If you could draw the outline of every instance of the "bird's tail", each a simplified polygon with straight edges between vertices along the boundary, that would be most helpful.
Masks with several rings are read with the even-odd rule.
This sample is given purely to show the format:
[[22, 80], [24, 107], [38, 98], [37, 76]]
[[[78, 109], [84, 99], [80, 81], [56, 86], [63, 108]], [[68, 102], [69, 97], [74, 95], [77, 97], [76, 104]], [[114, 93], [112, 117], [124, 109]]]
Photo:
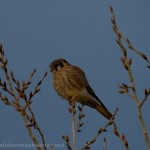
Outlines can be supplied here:
[[109, 120], [112, 118], [112, 114], [106, 109], [106, 107], [101, 106], [103, 105], [97, 105], [96, 108], [96, 110]]

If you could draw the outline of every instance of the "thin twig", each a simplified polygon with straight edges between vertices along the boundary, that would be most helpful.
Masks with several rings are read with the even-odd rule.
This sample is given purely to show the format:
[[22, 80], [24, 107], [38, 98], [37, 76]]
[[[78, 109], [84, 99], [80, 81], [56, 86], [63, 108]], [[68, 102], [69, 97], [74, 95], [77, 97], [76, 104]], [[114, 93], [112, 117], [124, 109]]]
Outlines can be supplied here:
[[30, 109], [30, 105], [29, 104], [28, 108], [31, 114], [35, 124], [35, 126], [38, 131], [40, 135], [42, 140], [42, 144], [44, 145], [44, 148], [46, 150], [46, 146], [45, 145], [46, 145], [44, 135], [41, 130], [34, 116], [34, 114], [31, 108]]
[[[6, 105], [10, 105], [14, 107], [16, 111], [17, 111], [20, 113], [23, 120], [28, 133], [31, 139], [37, 147], [35, 147], [39, 150], [43, 150], [43, 148], [38, 146], [39, 144], [39, 143], [32, 130], [33, 125], [34, 127], [39, 132], [41, 139], [42, 137], [42, 142], [44, 146], [44, 150], [46, 150], [45, 141], [44, 136], [39, 127], [34, 116], [34, 114], [30, 106], [31, 102], [31, 98], [34, 98], [32, 97], [40, 91], [39, 87], [46, 76], [47, 75], [47, 71], [45, 74], [35, 87], [35, 89], [33, 93], [30, 92], [29, 98], [28, 98], [26, 93], [25, 92], [29, 87], [30, 83], [31, 85], [31, 80], [34, 75], [36, 71], [35, 69], [30, 75], [26, 83], [23, 80], [22, 84], [17, 80], [15, 78], [12, 71], [11, 71], [9, 76], [7, 66], [8, 61], [7, 58], [5, 60], [4, 56], [4, 52], [2, 49], [2, 45], [0, 45], [0, 59], [1, 67], [4, 72], [6, 79], [6, 81], [2, 82], [0, 78], [0, 87], [2, 88], [3, 92], [5, 92], [13, 97], [14, 100], [10, 101], [11, 100], [8, 100], [7, 96], [2, 96], [5, 94], [0, 93], [0, 97], [4, 104]], [[25, 102], [25, 106], [23, 107], [22, 106], [21, 102], [20, 102], [22, 98]], [[12, 83], [13, 81], [16, 85], [16, 87], [14, 88]], [[27, 105], [29, 112], [27, 113], [26, 107]], [[16, 96], [15, 92], [18, 93], [18, 96]], [[6, 84], [8, 83], [8, 85]], [[7, 80], [7, 83], [6, 82]]]
[[97, 133], [90, 141], [86, 142], [86, 144], [80, 149], [83, 150], [90, 149], [90, 145], [94, 143], [95, 142], [96, 142], [97, 137], [103, 132], [107, 131], [106, 128], [111, 125], [112, 125], [112, 124], [114, 121], [114, 119], [117, 113], [118, 109], [119, 108], [117, 108], [114, 113], [114, 114], [110, 120], [108, 120], [108, 121], [104, 126], [104, 127], [99, 128], [98, 132]]
[[118, 138], [119, 136], [119, 138], [122, 142], [124, 145], [126, 149], [127, 150], [129, 150], [128, 141], [126, 139], [124, 134], [123, 133], [121, 137], [120, 134], [120, 132], [119, 134], [115, 121], [114, 124], [114, 133]]
[[78, 120], [77, 127], [75, 132], [78, 133], [76, 132], [81, 132], [80, 128], [82, 127], [84, 123], [80, 121], [82, 121], [82, 117], [83, 119], [85, 115], [84, 116], [83, 111], [84, 105], [82, 104], [81, 108], [79, 105], [78, 107], [79, 111], [79, 115]]
[[[29, 135], [34, 143], [35, 145], [39, 145], [38, 141], [35, 136], [34, 136], [32, 131], [30, 127], [29, 125], [28, 127], [28, 121], [27, 121], [25, 112], [20, 113], [21, 115], [27, 130]], [[37, 146], [36, 148], [39, 150], [42, 150], [42, 148]]]
[[103, 150], [107, 150], [107, 141], [105, 137], [104, 138], [104, 146]]
[[138, 115], [139, 120], [143, 131], [145, 141], [148, 147], [149, 150], [150, 148], [150, 142], [148, 134], [146, 128], [145, 124], [141, 110], [141, 108], [143, 104], [146, 100], [148, 98], [146, 98], [140, 103], [139, 99], [138, 99], [136, 87], [133, 75], [131, 69], [132, 59], [130, 58], [129, 60], [127, 57], [127, 51], [123, 44], [122, 45], [122, 40], [124, 40], [129, 48], [135, 52], [140, 56], [149, 64], [150, 64], [150, 62], [146, 55], [139, 51], [135, 49], [129, 40], [129, 39], [124, 37], [119, 30], [117, 26], [115, 17], [114, 12], [112, 7], [110, 5], [110, 9], [112, 16], [111, 22], [112, 22], [113, 29], [117, 36], [117, 43], [119, 46], [123, 54], [123, 57], [121, 57], [121, 60], [128, 74], [130, 82], [132, 89], [132, 94], [133, 92], [132, 96], [128, 94], [135, 102], [137, 107]]
[[140, 104], [139, 107], [142, 108], [143, 104], [147, 101], [148, 97], [150, 94], [150, 89], [148, 90], [149, 89], [145, 89], [144, 94], [145, 95], [144, 98]]
[[76, 150], [77, 150], [76, 145], [76, 138], [75, 125], [75, 113], [76, 115], [75, 106], [75, 102], [73, 98], [71, 98], [73, 99], [69, 101], [71, 101], [70, 105], [71, 105], [72, 112], [71, 110], [72, 118], [72, 130], [73, 144], [73, 149]]
[[71, 145], [70, 147], [69, 138], [67, 134], [66, 136], [62, 136], [62, 138], [66, 143], [66, 147], [67, 145], [68, 150], [72, 150]]
[[[77, 150], [76, 145], [76, 137], [75, 124], [75, 115], [76, 113], [75, 108], [75, 104], [74, 97], [70, 98], [72, 99], [67, 99], [70, 106], [70, 108], [68, 108], [68, 109], [71, 114], [71, 116], [72, 120], [71, 118], [72, 122], [72, 137], [73, 149], [76, 150]], [[69, 141], [69, 136], [66, 141], [67, 145]]]

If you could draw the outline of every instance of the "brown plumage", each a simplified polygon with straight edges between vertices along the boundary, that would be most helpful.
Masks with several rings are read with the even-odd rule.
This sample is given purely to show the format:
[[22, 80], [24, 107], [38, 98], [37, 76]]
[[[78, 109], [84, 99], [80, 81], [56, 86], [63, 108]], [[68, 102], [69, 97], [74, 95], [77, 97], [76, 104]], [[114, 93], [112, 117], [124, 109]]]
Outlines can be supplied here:
[[65, 59], [56, 59], [58, 60], [54, 60], [50, 65], [50, 69], [53, 74], [53, 84], [56, 91], [58, 95], [65, 99], [69, 100], [72, 99], [82, 104], [86, 105], [95, 109], [108, 119], [109, 119], [113, 116], [112, 115], [107, 109], [104, 105], [99, 99], [96, 95], [93, 90], [90, 86], [88, 82], [84, 73], [79, 67], [73, 66], [66, 61]]

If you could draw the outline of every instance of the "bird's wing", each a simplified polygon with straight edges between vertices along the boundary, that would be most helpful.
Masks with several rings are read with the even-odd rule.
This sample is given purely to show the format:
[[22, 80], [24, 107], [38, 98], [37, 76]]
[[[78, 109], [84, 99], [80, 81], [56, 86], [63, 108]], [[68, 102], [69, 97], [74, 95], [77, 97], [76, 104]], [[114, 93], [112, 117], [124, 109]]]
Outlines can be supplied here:
[[96, 95], [92, 88], [89, 86], [87, 88], [88, 93], [89, 92], [101, 105], [102, 106], [106, 109], [107, 109], [104, 105]]
[[[83, 89], [83, 88], [87, 89], [87, 91], [101, 104], [106, 110], [106, 107], [104, 105], [96, 95], [92, 88], [90, 86], [88, 82], [84, 72], [79, 67], [73, 66], [70, 65], [70, 66], [65, 67], [67, 78], [69, 81], [74, 87], [74, 88], [79, 89]], [[68, 74], [67, 72], [68, 69]]]
[[84, 73], [79, 67], [69, 65], [69, 66], [64, 67], [63, 70], [63, 74], [64, 72], [66, 76], [68, 81], [70, 81], [68, 82], [74, 86], [71, 87], [75, 87], [73, 88], [81, 90], [84, 88], [88, 85], [88, 83]]

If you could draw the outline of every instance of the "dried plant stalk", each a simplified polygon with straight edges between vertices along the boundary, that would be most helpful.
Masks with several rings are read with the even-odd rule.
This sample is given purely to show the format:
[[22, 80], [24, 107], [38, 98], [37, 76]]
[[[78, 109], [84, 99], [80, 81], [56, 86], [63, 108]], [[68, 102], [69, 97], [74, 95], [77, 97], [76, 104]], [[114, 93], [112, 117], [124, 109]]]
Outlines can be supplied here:
[[[120, 32], [116, 23], [116, 21], [113, 9], [110, 5], [110, 9], [112, 16], [112, 20], [111, 18], [112, 26], [114, 31], [117, 36], [117, 43], [119, 46], [122, 52], [123, 56], [122, 55], [121, 60], [123, 64], [126, 71], [127, 71], [130, 82], [130, 86], [129, 86], [125, 84], [121, 84], [123, 85], [119, 86], [121, 90], [120, 91], [121, 94], [126, 94], [130, 96], [134, 101], [136, 105], [138, 113], [138, 116], [142, 129], [145, 141], [147, 145], [148, 149], [150, 149], [150, 142], [149, 137], [147, 132], [145, 123], [143, 117], [143, 115], [141, 111], [143, 104], [146, 102], [147, 98], [150, 94], [150, 90], [145, 89], [145, 96], [143, 100], [142, 101], [140, 100], [139, 99], [137, 95], [137, 88], [135, 84], [134, 77], [131, 68], [132, 60], [133, 59], [129, 58], [128, 59], [127, 50], [123, 44], [123, 40], [126, 43], [129, 49], [134, 51], [137, 54], [144, 60], [149, 64], [150, 64], [150, 62], [148, 58], [145, 54], [134, 48], [129, 39], [124, 37], [121, 32]], [[149, 66], [148, 67], [149, 69]]]
[[75, 124], [75, 113], [76, 115], [75, 106], [75, 102], [73, 98], [70, 100], [68, 100], [71, 108], [69, 108], [69, 110], [72, 116], [71, 119], [72, 117], [72, 137], [73, 141], [72, 139], [73, 145], [73, 149], [76, 150], [77, 150], [76, 145], [76, 137]]
[[69, 138], [67, 134], [66, 136], [62, 136], [62, 138], [66, 143], [67, 148], [70, 150], [72, 150], [71, 145], [70, 147]]
[[[2, 89], [3, 93], [0, 93], [0, 97], [3, 103], [6, 105], [14, 107], [17, 112], [19, 112], [23, 120], [28, 133], [31, 139], [34, 143], [36, 145], [40, 145], [32, 130], [33, 130], [33, 127], [39, 134], [42, 140], [43, 148], [38, 146], [36, 148], [39, 150], [46, 150], [45, 141], [44, 136], [36, 120], [33, 112], [30, 106], [31, 105], [33, 96], [37, 94], [40, 90], [40, 86], [43, 81], [47, 75], [47, 71], [41, 80], [39, 81], [35, 87], [33, 92], [30, 92], [30, 94], [28, 96], [26, 90], [28, 89], [31, 83], [31, 80], [34, 75], [36, 71], [35, 69], [30, 75], [26, 83], [24, 80], [22, 83], [15, 79], [14, 75], [12, 71], [11, 70], [9, 75], [8, 71], [7, 66], [8, 61], [7, 58], [5, 60], [4, 53], [4, 52], [2, 48], [2, 45], [0, 45], [0, 58], [1, 68], [3, 71], [6, 78], [5, 82], [0, 79], [0, 86]], [[9, 95], [14, 99], [10, 101], [7, 95], [4, 95], [4, 93]], [[24, 101], [25, 105], [22, 104], [21, 101]], [[14, 88], [13, 86], [13, 82], [15, 86]], [[8, 86], [7, 84], [8, 82]]]
[[112, 125], [114, 121], [114, 119], [117, 113], [118, 109], [119, 108], [117, 108], [114, 113], [114, 114], [110, 120], [108, 120], [108, 121], [105, 125], [104, 127], [99, 128], [98, 132], [97, 133], [91, 140], [86, 142], [86, 144], [80, 149], [83, 150], [90, 149], [91, 147], [90, 146], [94, 143], [95, 143], [97, 138], [102, 132], [106, 132], [108, 130], [106, 130], [108, 126]]
[[81, 132], [81, 129], [80, 129], [84, 124], [82, 121], [82, 120], [85, 116], [83, 113], [83, 111], [84, 105], [80, 106], [82, 107], [78, 106], [79, 112], [78, 123], [77, 124], [76, 133], [79, 132]]
[[118, 131], [115, 121], [114, 123], [114, 134], [121, 140], [124, 145], [126, 149], [127, 150], [129, 150], [128, 142], [125, 137], [125, 134], [122, 134], [122, 137]]
[[103, 150], [107, 150], [107, 140], [104, 136], [104, 146]]
[[75, 112], [76, 114], [75, 109], [75, 103], [76, 102], [72, 103], [72, 128], [73, 142], [73, 146], [74, 150], [77, 150], [76, 145], [76, 139], [75, 126]]

